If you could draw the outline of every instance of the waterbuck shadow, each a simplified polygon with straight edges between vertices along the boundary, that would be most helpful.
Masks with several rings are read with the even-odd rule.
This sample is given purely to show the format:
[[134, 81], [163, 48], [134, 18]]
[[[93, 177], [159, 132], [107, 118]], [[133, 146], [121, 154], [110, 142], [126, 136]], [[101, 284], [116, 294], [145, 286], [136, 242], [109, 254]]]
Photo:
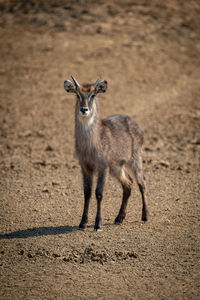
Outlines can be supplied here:
[[11, 239], [18, 238], [18, 239], [22, 238], [22, 239], [26, 238], [44, 236], [53, 235], [66, 234], [75, 231], [79, 229], [78, 226], [60, 226], [52, 227], [54, 226], [50, 226], [48, 227], [42, 227], [30, 228], [28, 229], [15, 231], [7, 234], [0, 234], [0, 239]]

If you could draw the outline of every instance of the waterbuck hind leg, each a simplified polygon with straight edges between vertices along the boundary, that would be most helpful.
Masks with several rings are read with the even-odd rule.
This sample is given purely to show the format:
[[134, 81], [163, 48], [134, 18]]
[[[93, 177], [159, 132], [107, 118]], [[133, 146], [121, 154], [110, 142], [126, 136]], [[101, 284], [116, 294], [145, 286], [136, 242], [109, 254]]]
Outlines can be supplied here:
[[128, 198], [130, 197], [131, 193], [131, 188], [126, 186], [123, 183], [122, 185], [123, 193], [122, 202], [119, 212], [119, 213], [115, 220], [115, 224], [122, 224], [122, 223], [125, 218], [126, 214], [126, 210], [128, 202]]
[[148, 211], [146, 198], [145, 191], [145, 182], [143, 178], [143, 183], [138, 183], [139, 188], [141, 193], [142, 199], [142, 205], [143, 203], [142, 210], [142, 221], [146, 221], [144, 222], [148, 221]]
[[95, 194], [96, 192], [97, 206], [97, 211], [94, 228], [95, 231], [101, 231], [102, 223], [101, 208], [101, 204], [103, 196], [103, 189], [106, 181], [107, 175], [107, 171], [105, 168], [104, 170], [99, 172], [98, 176], [96, 189]]
[[91, 196], [92, 188], [93, 176], [93, 172], [87, 172], [82, 168], [83, 181], [84, 195], [84, 207], [81, 221], [79, 225], [79, 229], [85, 229], [86, 225], [88, 222], [88, 213], [90, 200]]
[[139, 155], [135, 157], [132, 163], [132, 166], [137, 183], [138, 184], [142, 199], [142, 216], [141, 220], [146, 222], [148, 219], [148, 215], [149, 215], [148, 211], [148, 207], [147, 202], [145, 188], [145, 178], [143, 172], [142, 163], [142, 159], [141, 155]]

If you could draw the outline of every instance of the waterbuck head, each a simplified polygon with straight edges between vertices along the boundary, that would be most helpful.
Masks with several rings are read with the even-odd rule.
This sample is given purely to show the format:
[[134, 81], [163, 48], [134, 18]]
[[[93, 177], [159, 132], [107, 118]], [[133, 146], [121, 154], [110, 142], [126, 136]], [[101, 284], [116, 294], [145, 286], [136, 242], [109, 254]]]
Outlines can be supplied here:
[[82, 118], [90, 118], [93, 114], [93, 112], [95, 108], [94, 101], [95, 97], [98, 93], [102, 93], [106, 92], [107, 86], [107, 81], [98, 79], [94, 84], [86, 84], [80, 85], [76, 79], [72, 76], [73, 83], [69, 80], [68, 80], [64, 82], [64, 86], [65, 90], [69, 93], [75, 93], [77, 97], [77, 104], [79, 115]]

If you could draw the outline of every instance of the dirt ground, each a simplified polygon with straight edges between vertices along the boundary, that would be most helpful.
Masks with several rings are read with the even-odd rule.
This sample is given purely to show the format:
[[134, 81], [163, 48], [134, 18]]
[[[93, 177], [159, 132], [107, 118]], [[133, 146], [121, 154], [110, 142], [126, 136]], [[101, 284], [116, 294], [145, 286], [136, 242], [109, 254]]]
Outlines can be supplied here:
[[[0, 0], [0, 56], [1, 60], [0, 79], [0, 200], [1, 204], [0, 267], [1, 276], [0, 287], [0, 299], [184, 299], [199, 299], [199, 216], [200, 171], [199, 166], [200, 132], [200, 1], [138, 1], [76, 1], [4, 1]], [[143, 157], [150, 214], [149, 221], [144, 224], [141, 220], [141, 199], [135, 182], [129, 202], [127, 216], [122, 227], [113, 224], [121, 203], [121, 188], [113, 178], [109, 178], [104, 194], [103, 205], [103, 231], [95, 233], [93, 229], [96, 207], [94, 194], [91, 202], [89, 224], [85, 231], [78, 231], [83, 207], [83, 195], [80, 168], [74, 156], [74, 96], [66, 93], [63, 87], [64, 80], [69, 79], [72, 74], [81, 82], [95, 82], [99, 75], [108, 81], [108, 92], [99, 97], [102, 118], [111, 114], [121, 113], [130, 115], [145, 131], [144, 153]]]

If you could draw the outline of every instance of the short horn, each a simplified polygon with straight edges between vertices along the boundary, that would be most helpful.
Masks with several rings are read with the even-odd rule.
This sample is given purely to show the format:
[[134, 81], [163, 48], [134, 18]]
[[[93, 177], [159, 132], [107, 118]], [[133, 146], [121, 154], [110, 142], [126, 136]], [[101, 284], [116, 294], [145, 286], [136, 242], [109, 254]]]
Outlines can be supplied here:
[[76, 79], [72, 76], [71, 77], [74, 83], [76, 88], [79, 88], [80, 86], [80, 85]]
[[95, 89], [97, 85], [99, 82], [100, 82], [101, 78], [100, 76], [94, 84], [93, 85]]

